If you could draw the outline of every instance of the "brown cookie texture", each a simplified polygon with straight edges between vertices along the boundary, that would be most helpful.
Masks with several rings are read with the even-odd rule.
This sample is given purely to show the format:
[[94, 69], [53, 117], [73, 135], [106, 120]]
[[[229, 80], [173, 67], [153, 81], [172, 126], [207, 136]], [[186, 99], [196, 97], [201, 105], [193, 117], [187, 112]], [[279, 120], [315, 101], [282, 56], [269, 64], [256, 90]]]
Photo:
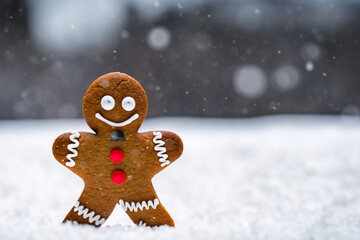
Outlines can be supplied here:
[[84, 190], [64, 220], [93, 225], [98, 227], [102, 225], [111, 214], [115, 206], [119, 204], [136, 225], [156, 226], [165, 225], [174, 226], [174, 222], [171, 217], [161, 203], [152, 185], [151, 179], [159, 172], [168, 166], [181, 156], [183, 149], [183, 143], [179, 136], [172, 132], [155, 130], [155, 131], [139, 133], [139, 129], [146, 116], [148, 104], [146, 95], [144, 90], [136, 80], [126, 74], [116, 72], [101, 76], [91, 84], [85, 95], [83, 102], [83, 112], [87, 123], [94, 133], [81, 132], [75, 131], [60, 135], [53, 144], [53, 154], [57, 161], [82, 178], [85, 184]]

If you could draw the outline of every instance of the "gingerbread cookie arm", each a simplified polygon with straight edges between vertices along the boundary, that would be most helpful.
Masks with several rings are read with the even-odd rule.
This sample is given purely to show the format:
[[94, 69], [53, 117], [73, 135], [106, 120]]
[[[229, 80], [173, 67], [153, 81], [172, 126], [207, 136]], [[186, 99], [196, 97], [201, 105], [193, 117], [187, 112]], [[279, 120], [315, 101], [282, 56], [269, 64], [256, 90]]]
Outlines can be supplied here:
[[72, 171], [77, 173], [80, 171], [79, 164], [83, 159], [79, 153], [79, 148], [83, 139], [89, 138], [90, 133], [74, 131], [69, 133], [65, 133], [61, 135], [54, 141], [52, 151], [53, 149], [53, 154], [57, 161]]
[[151, 158], [156, 162], [155, 166], [160, 170], [164, 168], [172, 163], [181, 156], [183, 149], [183, 145], [182, 141], [179, 136], [172, 132], [166, 131], [152, 131], [150, 132], [143, 133], [145, 140], [147, 145], [149, 145], [154, 157], [155, 158]]

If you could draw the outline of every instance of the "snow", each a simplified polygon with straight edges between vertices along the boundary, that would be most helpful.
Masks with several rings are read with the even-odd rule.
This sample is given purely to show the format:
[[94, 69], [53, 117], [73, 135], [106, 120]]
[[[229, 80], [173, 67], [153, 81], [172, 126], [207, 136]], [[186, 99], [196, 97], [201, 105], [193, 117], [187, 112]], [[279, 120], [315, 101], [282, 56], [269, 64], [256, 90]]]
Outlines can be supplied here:
[[117, 37], [122, 28], [126, 25], [127, 17], [126, 5], [116, 0], [110, 0], [105, 3], [98, 1], [77, 0], [76, 2], [67, 0], [63, 1], [63, 4], [57, 4], [56, 1], [38, 0], [28, 1], [29, 13], [29, 26], [32, 44], [42, 52], [51, 54], [62, 55], [73, 55], [87, 52], [89, 49], [101, 52], [105, 46], [116, 46]]
[[255, 65], [251, 64], [246, 64], [237, 68], [234, 73], [233, 83], [235, 91], [241, 95], [248, 98], [253, 99], [259, 98], [261, 96], [265, 93], [268, 84], [266, 75], [264, 71], [259, 67]]
[[310, 43], [306, 43], [301, 49], [301, 53], [302, 57], [305, 61], [317, 61], [320, 57], [320, 51], [319, 47], [315, 43], [309, 42]]
[[289, 64], [284, 64], [276, 69], [272, 74], [271, 79], [275, 90], [282, 92], [290, 91], [294, 89], [299, 85], [300, 79], [300, 72], [296, 66]]
[[248, 119], [224, 119], [164, 118], [147, 120], [142, 127], [143, 131], [161, 129], [174, 131], [183, 138], [185, 148], [183, 156], [171, 166], [155, 177], [153, 181], [160, 200], [174, 219], [177, 228], [162, 227], [158, 228], [138, 227], [133, 224], [122, 210], [117, 206], [105, 226], [100, 228], [69, 224], [60, 224], [63, 218], [75, 203], [83, 187], [81, 179], [59, 164], [52, 156], [51, 149], [52, 141], [61, 133], [74, 130], [89, 130], [83, 120], [0, 121], [0, 162], [1, 170], [0, 193], [1, 197], [0, 214], [0, 239], [159, 239], [320, 239], [360, 239], [360, 122], [358, 118], [301, 116], [280, 116]]
[[151, 29], [147, 37], [147, 42], [150, 47], [155, 50], [163, 50], [167, 48], [170, 43], [171, 39], [171, 34], [169, 30], [167, 28], [163, 27], [153, 27], [155, 28]]
[[310, 72], [314, 70], [314, 64], [312, 62], [308, 61], [307, 63], [306, 61], [305, 68], [306, 70]]

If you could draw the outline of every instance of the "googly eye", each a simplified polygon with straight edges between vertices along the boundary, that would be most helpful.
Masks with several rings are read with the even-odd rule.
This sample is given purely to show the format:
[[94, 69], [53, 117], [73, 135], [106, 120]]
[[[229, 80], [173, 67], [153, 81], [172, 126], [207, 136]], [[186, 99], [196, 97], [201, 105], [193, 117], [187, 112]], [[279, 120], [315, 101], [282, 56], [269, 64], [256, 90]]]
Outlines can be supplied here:
[[127, 111], [131, 111], [135, 108], [136, 104], [134, 99], [131, 97], [125, 97], [122, 101], [122, 105], [123, 109]]
[[104, 96], [101, 100], [101, 105], [104, 110], [112, 110], [115, 106], [115, 102], [114, 98], [109, 95]]

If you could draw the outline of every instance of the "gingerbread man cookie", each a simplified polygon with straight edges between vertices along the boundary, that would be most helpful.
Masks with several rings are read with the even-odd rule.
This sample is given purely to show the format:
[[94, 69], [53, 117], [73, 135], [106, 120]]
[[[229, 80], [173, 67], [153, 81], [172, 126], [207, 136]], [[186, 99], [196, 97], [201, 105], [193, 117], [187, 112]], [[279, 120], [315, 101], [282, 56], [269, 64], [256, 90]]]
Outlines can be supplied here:
[[183, 148], [182, 140], [176, 134], [166, 131], [155, 131], [139, 133], [138, 130], [145, 118], [147, 111], [147, 98], [145, 92], [139, 83], [131, 77], [122, 73], [109, 73], [95, 80], [86, 92], [83, 102], [83, 112], [87, 123], [94, 133], [72, 131], [61, 135], [53, 143], [53, 153], [56, 159], [63, 165], [83, 179], [85, 186], [80, 197], [64, 220], [87, 224], [91, 224], [95, 226], [101, 226], [111, 214], [115, 206], [119, 204], [135, 224], [151, 226], [167, 225], [174, 226], [174, 222], [159, 200], [153, 187], [151, 180], [156, 174], [168, 166], [181, 156]]

